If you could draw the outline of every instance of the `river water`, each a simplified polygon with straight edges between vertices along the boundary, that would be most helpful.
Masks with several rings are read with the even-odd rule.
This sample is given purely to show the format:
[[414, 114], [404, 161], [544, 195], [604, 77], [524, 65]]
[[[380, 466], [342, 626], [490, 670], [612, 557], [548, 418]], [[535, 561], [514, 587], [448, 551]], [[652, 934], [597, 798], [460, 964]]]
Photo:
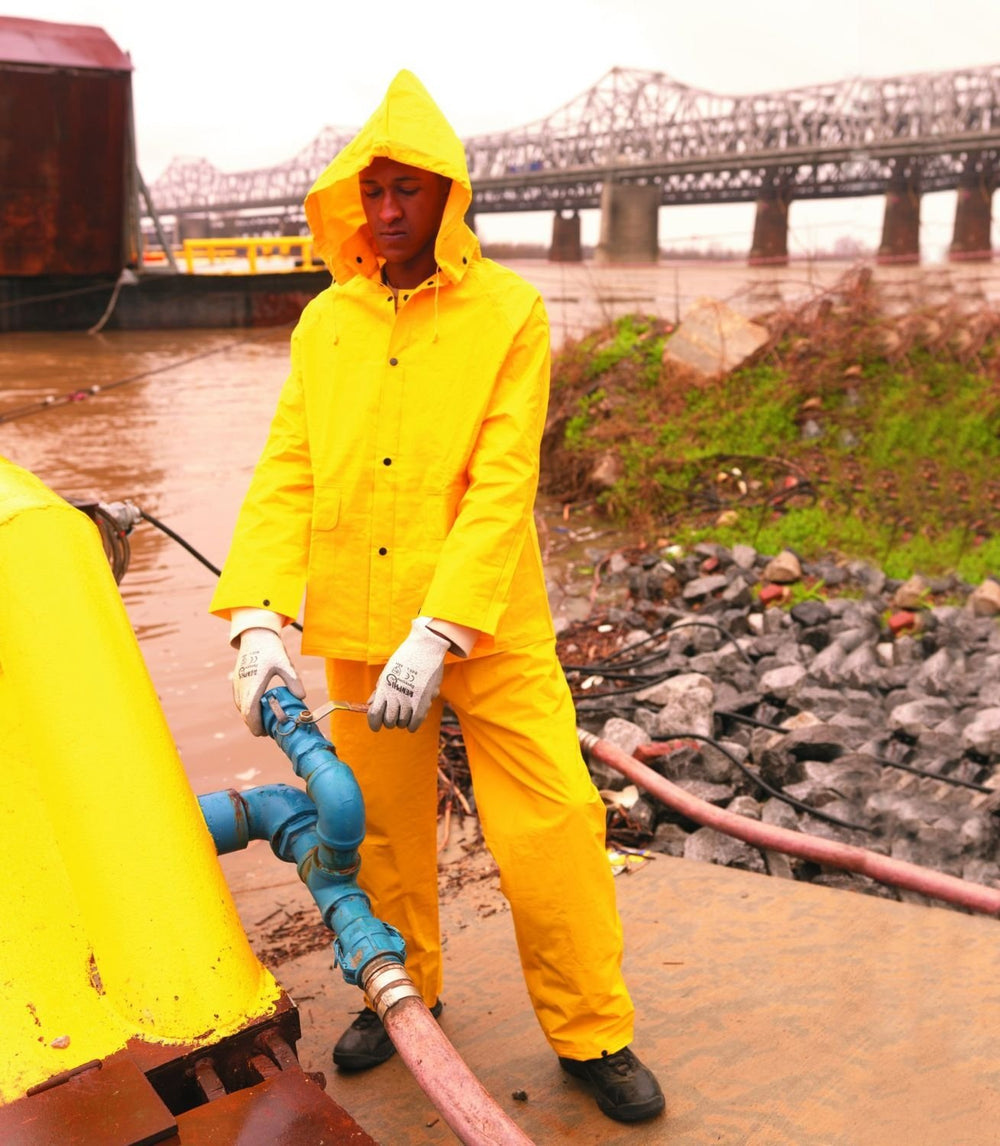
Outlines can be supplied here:
[[[149, 373], [146, 379], [0, 424], [0, 455], [33, 472], [61, 496], [133, 501], [181, 535], [217, 566], [223, 561], [232, 527], [286, 372], [288, 328], [252, 332], [212, 331], [5, 334], [0, 339], [0, 414], [42, 399]], [[144, 522], [131, 534], [132, 560], [120, 592], [195, 792], [288, 780], [287, 762], [270, 741], [250, 738], [233, 707], [228, 676], [233, 662], [224, 624], [206, 613], [215, 578], [175, 542]], [[751, 269], [736, 263], [621, 269], [525, 262], [511, 264], [539, 287], [548, 304], [555, 345], [620, 313], [639, 311], [676, 319], [699, 296], [721, 297], [748, 315], [768, 308], [780, 299], [791, 305], [828, 288], [846, 268], [829, 262], [781, 269]], [[877, 271], [886, 292], [903, 306], [928, 297], [997, 298], [999, 278], [990, 268]], [[574, 517], [567, 526], [558, 506], [539, 506], [552, 572], [563, 576], [579, 557], [566, 540], [616, 545], [614, 537], [599, 537], [601, 525]], [[321, 661], [298, 656], [298, 634], [290, 634], [289, 646], [315, 704], [325, 698]]]

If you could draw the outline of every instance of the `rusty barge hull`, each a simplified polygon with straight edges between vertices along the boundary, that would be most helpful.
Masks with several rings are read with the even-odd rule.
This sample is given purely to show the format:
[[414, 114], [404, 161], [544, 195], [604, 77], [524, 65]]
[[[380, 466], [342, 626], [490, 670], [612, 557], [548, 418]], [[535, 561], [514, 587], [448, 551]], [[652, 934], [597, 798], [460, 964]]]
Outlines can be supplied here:
[[[329, 272], [320, 270], [256, 274], [195, 275], [155, 273], [136, 275], [136, 282], [123, 282], [104, 330], [139, 330], [235, 328], [274, 326], [294, 323], [308, 301], [331, 283]], [[88, 276], [47, 275], [27, 277], [15, 276], [0, 277], [0, 332], [37, 331], [84, 331], [98, 323], [112, 300], [118, 276], [108, 274]]]

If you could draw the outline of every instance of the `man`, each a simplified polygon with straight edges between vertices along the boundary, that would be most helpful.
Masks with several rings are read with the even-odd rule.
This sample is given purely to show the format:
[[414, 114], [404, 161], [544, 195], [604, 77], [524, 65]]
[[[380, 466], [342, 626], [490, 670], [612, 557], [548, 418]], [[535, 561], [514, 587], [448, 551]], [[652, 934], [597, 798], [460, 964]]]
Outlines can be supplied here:
[[[652, 1117], [665, 1106], [654, 1075], [631, 1053], [633, 1009], [621, 975], [621, 929], [604, 841], [604, 809], [579, 753], [572, 701], [557, 659], [533, 514], [548, 387], [550, 336], [538, 292], [510, 271], [482, 258], [476, 238], [463, 221], [472, 193], [461, 143], [416, 77], [401, 71], [369, 122], [317, 180], [305, 202], [310, 228], [336, 283], [307, 306], [292, 338], [291, 370], [240, 517], [211, 610], [231, 620], [231, 640], [240, 645], [233, 692], [251, 731], [262, 734], [259, 699], [275, 674], [303, 694], [279, 635], [306, 595], [302, 652], [325, 657], [330, 697], [370, 700], [368, 718], [335, 711], [331, 736], [362, 784], [368, 817], [360, 878], [378, 916], [400, 929], [407, 943], [407, 967], [428, 1006], [439, 1014], [442, 973], [437, 891], [436, 825], [438, 732], [444, 699], [462, 726], [485, 840], [496, 860], [511, 909], [526, 984], [540, 1025], [565, 1070], [589, 1083], [603, 1112], [625, 1122]], [[366, 1008], [337, 1043], [333, 1061], [343, 1069], [368, 1069], [395, 1051], [375, 1013]]]

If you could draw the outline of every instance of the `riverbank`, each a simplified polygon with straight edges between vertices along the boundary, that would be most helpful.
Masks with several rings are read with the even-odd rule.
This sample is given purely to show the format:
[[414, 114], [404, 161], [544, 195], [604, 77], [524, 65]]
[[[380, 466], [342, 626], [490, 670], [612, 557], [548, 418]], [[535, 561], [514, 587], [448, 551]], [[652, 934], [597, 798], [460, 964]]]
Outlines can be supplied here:
[[728, 545], [743, 541], [772, 552], [789, 545], [808, 558], [835, 553], [872, 560], [893, 576], [955, 572], [974, 580], [1000, 569], [1000, 311], [959, 295], [912, 309], [865, 272], [847, 274], [820, 295], [794, 306], [777, 305], [755, 316], [764, 344], [734, 371], [706, 377], [673, 360], [669, 352], [674, 325], [650, 314], [626, 315], [564, 348], [555, 360], [550, 416], [543, 445], [543, 490], [570, 503], [593, 502], [617, 525], [689, 545], [708, 538]]

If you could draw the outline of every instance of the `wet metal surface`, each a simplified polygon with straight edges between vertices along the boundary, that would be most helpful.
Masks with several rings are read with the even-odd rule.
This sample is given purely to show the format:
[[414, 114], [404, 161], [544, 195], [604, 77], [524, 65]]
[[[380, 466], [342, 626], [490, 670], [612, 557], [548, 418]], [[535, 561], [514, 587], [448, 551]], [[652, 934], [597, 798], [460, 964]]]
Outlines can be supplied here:
[[[521, 980], [509, 917], [494, 886], [473, 881], [442, 909], [447, 948], [442, 1028], [484, 1085], [522, 1129], [538, 1143], [615, 1144], [664, 1143], [677, 1146], [981, 1146], [1000, 1141], [994, 1120], [1000, 1104], [1000, 988], [997, 921], [660, 856], [617, 883], [626, 939], [626, 974], [637, 1009], [636, 1052], [657, 1073], [667, 1098], [666, 1116], [632, 1128], [604, 1119], [581, 1086], [561, 1072], [534, 1019]], [[329, 1092], [381, 1143], [399, 1146], [456, 1141], [397, 1058], [373, 1071], [351, 1076], [330, 1067], [330, 1048], [361, 1004], [358, 993], [341, 982], [324, 951], [279, 965], [275, 972], [302, 1008], [303, 1037], [298, 1050], [305, 1070], [326, 1070]], [[249, 916], [256, 908], [253, 895], [239, 898]]]

